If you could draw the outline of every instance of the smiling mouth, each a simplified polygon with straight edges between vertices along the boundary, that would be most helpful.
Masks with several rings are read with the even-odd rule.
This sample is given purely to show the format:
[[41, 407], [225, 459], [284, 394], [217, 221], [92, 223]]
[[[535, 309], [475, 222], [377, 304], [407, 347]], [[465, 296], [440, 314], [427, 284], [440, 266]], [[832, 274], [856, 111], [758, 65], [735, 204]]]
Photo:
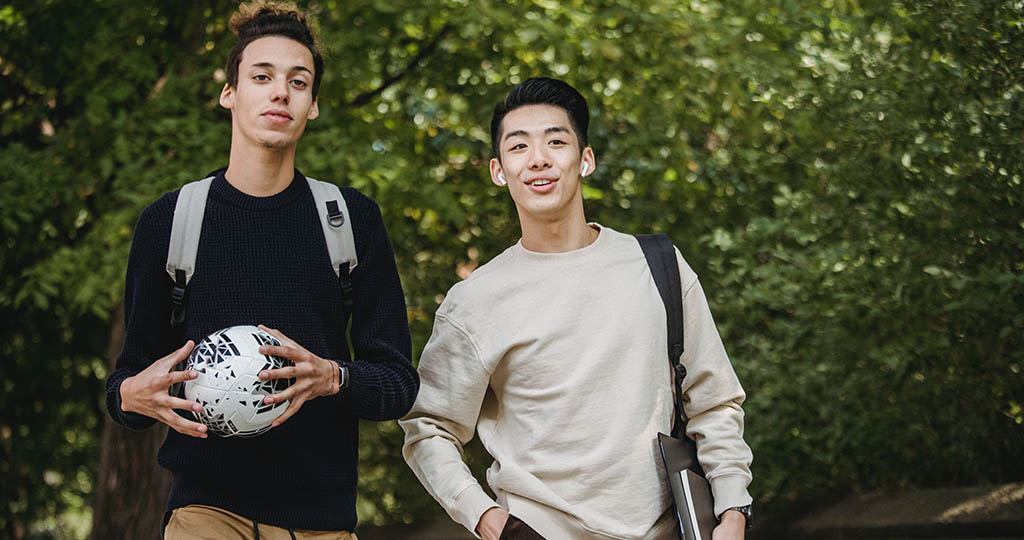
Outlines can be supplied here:
[[528, 182], [528, 185], [535, 186], [543, 186], [551, 184], [557, 180], [547, 179], [538, 179]]

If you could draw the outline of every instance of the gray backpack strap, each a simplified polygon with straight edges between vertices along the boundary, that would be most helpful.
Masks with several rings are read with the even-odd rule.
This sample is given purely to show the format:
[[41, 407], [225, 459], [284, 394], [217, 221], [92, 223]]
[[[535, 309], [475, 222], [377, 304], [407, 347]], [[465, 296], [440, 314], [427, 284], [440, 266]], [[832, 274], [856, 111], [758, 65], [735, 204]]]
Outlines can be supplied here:
[[185, 314], [184, 300], [186, 286], [195, 272], [195, 263], [209, 189], [213, 179], [213, 176], [186, 184], [180, 189], [175, 208], [172, 225], [166, 266], [166, 270], [174, 283], [172, 294], [171, 326], [178, 326], [183, 323]]
[[307, 178], [316, 205], [331, 261], [332, 268], [338, 277], [341, 285], [344, 304], [347, 310], [352, 307], [352, 284], [350, 274], [358, 264], [350, 215], [345, 201], [338, 186], [334, 184]]

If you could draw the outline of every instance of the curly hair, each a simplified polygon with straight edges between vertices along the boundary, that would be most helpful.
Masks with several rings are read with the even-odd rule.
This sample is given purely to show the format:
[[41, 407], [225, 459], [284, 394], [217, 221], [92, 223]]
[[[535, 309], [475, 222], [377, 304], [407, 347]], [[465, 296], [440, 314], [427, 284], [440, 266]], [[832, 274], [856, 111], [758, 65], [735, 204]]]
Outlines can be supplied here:
[[280, 36], [292, 39], [306, 46], [314, 60], [314, 80], [312, 86], [312, 96], [316, 100], [322, 77], [324, 62], [320, 50], [320, 43], [313, 30], [315, 22], [309, 15], [298, 8], [294, 2], [271, 0], [256, 0], [240, 4], [238, 9], [229, 19], [229, 27], [238, 38], [229, 55], [226, 67], [227, 84], [232, 87], [237, 87], [239, 66], [244, 49], [252, 42], [260, 38], [270, 36]]

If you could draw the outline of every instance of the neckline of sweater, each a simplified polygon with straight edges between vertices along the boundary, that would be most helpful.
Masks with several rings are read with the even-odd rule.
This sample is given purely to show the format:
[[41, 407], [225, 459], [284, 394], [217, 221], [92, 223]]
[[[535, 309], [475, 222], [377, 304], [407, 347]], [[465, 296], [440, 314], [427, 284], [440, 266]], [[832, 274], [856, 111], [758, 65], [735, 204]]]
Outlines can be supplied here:
[[516, 258], [528, 263], [545, 265], [560, 264], [572, 264], [580, 262], [585, 262], [601, 254], [613, 241], [614, 231], [595, 222], [591, 222], [587, 224], [598, 230], [598, 237], [592, 243], [579, 249], [563, 252], [550, 253], [531, 251], [522, 246], [522, 238], [512, 247], [512, 251]]
[[302, 198], [304, 194], [311, 194], [305, 177], [296, 169], [291, 183], [282, 191], [273, 195], [262, 197], [249, 195], [239, 190], [228, 182], [224, 175], [224, 170], [218, 171], [213, 180], [209, 192], [217, 199], [237, 208], [260, 211], [275, 210], [290, 206]]

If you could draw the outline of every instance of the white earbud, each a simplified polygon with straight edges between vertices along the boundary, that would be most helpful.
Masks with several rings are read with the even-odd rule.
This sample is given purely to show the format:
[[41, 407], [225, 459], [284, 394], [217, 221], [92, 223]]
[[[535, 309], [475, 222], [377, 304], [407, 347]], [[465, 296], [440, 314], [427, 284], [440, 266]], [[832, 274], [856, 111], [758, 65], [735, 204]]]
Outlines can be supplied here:
[[501, 185], [505, 185], [508, 183], [507, 182], [503, 174], [504, 173], [499, 172], [497, 176], [498, 179]]
[[582, 166], [581, 175], [581, 176], [585, 176], [589, 170], [589, 163], [584, 161]]

